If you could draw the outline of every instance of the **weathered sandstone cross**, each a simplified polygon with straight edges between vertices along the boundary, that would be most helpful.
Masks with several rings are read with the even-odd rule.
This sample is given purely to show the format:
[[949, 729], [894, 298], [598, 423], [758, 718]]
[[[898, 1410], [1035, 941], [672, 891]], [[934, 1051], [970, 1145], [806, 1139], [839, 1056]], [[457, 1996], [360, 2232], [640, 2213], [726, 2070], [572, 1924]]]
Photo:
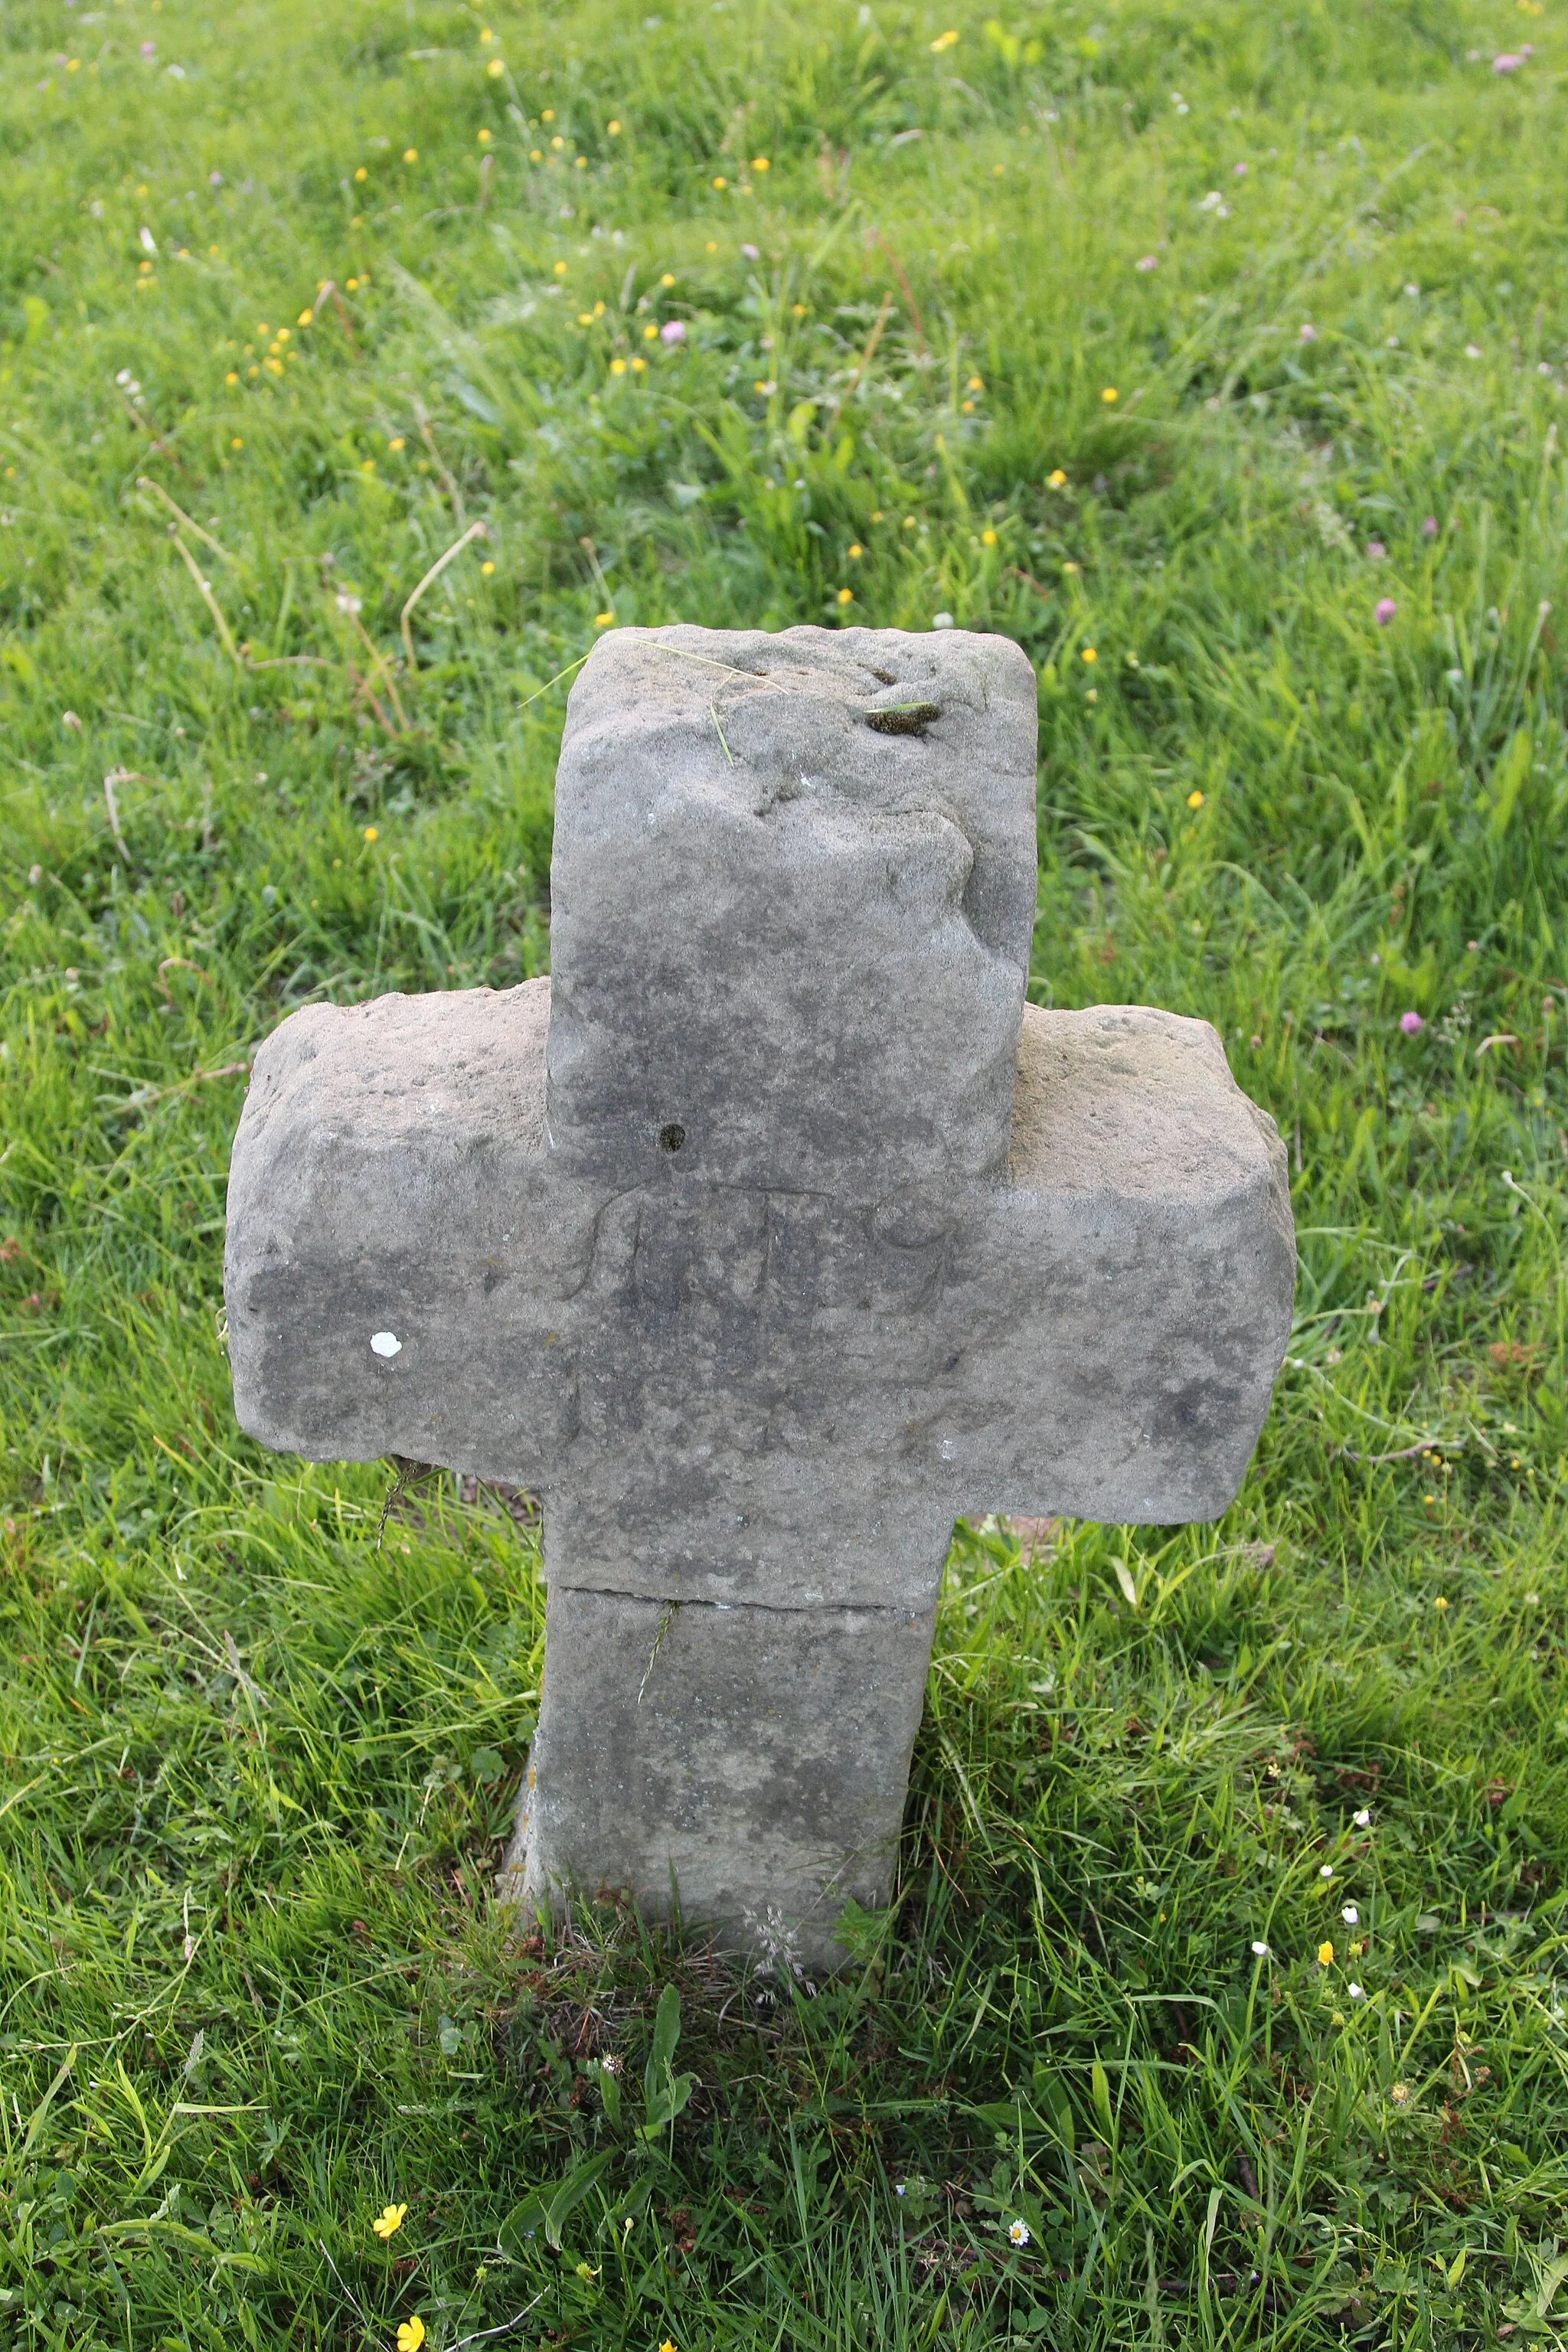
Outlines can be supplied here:
[[519, 1884], [534, 1894], [615, 1887], [778, 1956], [832, 1961], [837, 1909], [888, 1897], [943, 1561], [955, 1515], [995, 1510], [1160, 1523], [1214, 1516], [1230, 1500], [1249, 1456], [1286, 1342], [1295, 1265], [1284, 1157], [1272, 1124], [1236, 1087], [1209, 1025], [1143, 1008], [1047, 1013], [1023, 1003], [1036, 902], [1035, 679], [1022, 653], [999, 636], [793, 629], [777, 635], [682, 627], [620, 631], [599, 643], [571, 695], [557, 788], [550, 981], [297, 1012], [258, 1055], [230, 1174], [226, 1295], [237, 1416], [263, 1444], [321, 1459], [405, 1455], [540, 1490], [548, 1591], [544, 1686], [515, 1854]]

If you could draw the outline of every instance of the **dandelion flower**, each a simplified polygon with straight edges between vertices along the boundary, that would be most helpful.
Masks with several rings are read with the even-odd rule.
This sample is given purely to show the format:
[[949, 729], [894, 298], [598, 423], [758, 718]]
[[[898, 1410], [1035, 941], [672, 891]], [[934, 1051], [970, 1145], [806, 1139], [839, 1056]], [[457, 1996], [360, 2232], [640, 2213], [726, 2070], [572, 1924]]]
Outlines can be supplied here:
[[496, 568], [493, 561], [487, 559], [480, 565], [481, 575], [492, 575]]
[[[487, 67], [487, 74], [491, 78], [500, 78], [505, 73], [504, 61], [498, 58], [489, 61]], [[405, 159], [412, 161], [412, 153]]]
[[492, 134], [488, 127], [481, 127], [477, 133], [477, 142], [485, 145], [491, 142]]
[[368, 843], [374, 843], [379, 836], [379, 829], [374, 825], [369, 825], [363, 828], [363, 839]]
[[1092, 665], [1098, 661], [1098, 653], [1096, 648], [1092, 646], [1082, 648], [1080, 658], [1087, 664]]
[[1120, 397], [1118, 389], [1113, 386], [1108, 386], [1102, 389], [1100, 395], [1102, 402], [1108, 404], [1114, 404]]
[[1317, 1948], [1317, 1960], [1319, 1965], [1325, 1968], [1332, 1964], [1334, 1957], [1334, 1947], [1331, 1940], [1323, 1940]]
[[1201, 790], [1195, 789], [1187, 795], [1186, 805], [1195, 811], [1203, 805], [1205, 801], [1205, 795]]
[[994, 546], [997, 542], [997, 533], [994, 528], [987, 527], [981, 534], [982, 543], [986, 546]]
[[1007, 2233], [1011, 2243], [1016, 2247], [1021, 2248], [1030, 2243], [1032, 2234], [1026, 2223], [1021, 2219], [1015, 2219], [1009, 2225]]
[[389, 2203], [373, 2221], [372, 2228], [384, 2242], [402, 2227], [408, 2209], [405, 2203]]
[[237, 372], [230, 371], [226, 374], [225, 381], [226, 384], [232, 385], [237, 384], [239, 381]]
[[959, 38], [958, 30], [950, 28], [931, 41], [930, 47], [933, 54], [942, 54], [956, 44]]
[[563, 278], [567, 273], [567, 263], [563, 260], [559, 260], [552, 265], [552, 274], [558, 278]]
[[395, 452], [402, 449], [405, 445], [405, 436], [398, 435], [389, 437], [387, 444], [388, 449]]
[[643, 330], [644, 341], [654, 341], [658, 339], [660, 330], [655, 323], [647, 323]]
[[612, 375], [618, 376], [622, 375], [626, 373], [627, 364], [626, 359], [619, 357], [616, 357], [609, 362], [609, 371]]
[[723, 191], [728, 184], [725, 175], [716, 175], [712, 178], [711, 184], [716, 191]]
[[418, 2315], [414, 2315], [407, 2320], [399, 2324], [396, 2332], [397, 2352], [418, 2352], [425, 2342], [426, 2333], [423, 2320]]
[[611, 119], [606, 125], [607, 133], [612, 136], [620, 135], [622, 126], [618, 119]]
[[1269, 1948], [1265, 1940], [1254, 1939], [1251, 1943], [1250, 1948], [1254, 1957], [1260, 1958], [1269, 1957]]
[[606, 610], [595, 614], [595, 627], [603, 628], [612, 625], [614, 621], [614, 614], [613, 610]]
[[853, 601], [853, 592], [848, 586], [843, 586], [837, 593], [837, 601], [841, 606]]
[[1058, 467], [1053, 470], [1047, 478], [1047, 486], [1053, 488], [1059, 488], [1065, 485], [1068, 478], [1064, 470]]
[[356, 168], [353, 176], [356, 183], [364, 183], [368, 177], [367, 168], [362, 165]]
[[1345, 1925], [1353, 1927], [1359, 1924], [1359, 1909], [1354, 1904], [1348, 1904], [1342, 1907], [1341, 1916]]
[[759, 156], [752, 159], [751, 167], [754, 173], [764, 173], [770, 169], [770, 159], [764, 156]]
[[861, 543], [857, 541], [850, 544], [847, 550], [847, 555], [850, 560], [858, 560], [862, 557], [864, 551]]

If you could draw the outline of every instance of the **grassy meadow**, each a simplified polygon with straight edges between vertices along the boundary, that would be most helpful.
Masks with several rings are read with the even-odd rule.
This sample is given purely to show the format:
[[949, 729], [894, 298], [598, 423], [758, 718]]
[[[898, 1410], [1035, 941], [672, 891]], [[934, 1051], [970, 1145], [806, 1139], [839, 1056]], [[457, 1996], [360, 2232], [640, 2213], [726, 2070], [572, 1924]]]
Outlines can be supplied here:
[[[1568, 1564], [1563, 1560], [1568, 794], [1560, 642], [1568, 604], [1563, 0], [1010, 0], [995, 18], [894, 0], [605, 0], [483, 14], [448, 0], [240, 0], [217, 21], [183, 0], [11, 1], [0, 52], [0, 2344], [59, 2352], [499, 2345], [674, 2351], [1558, 2345], [1568, 2340]], [[266, 1457], [233, 1424], [219, 1310], [226, 1156], [256, 1045], [302, 1002], [522, 979], [547, 968], [552, 773], [567, 677], [603, 627], [932, 622], [1011, 634], [1041, 677], [1039, 1003], [1141, 1001], [1208, 1017], [1289, 1143], [1301, 1259], [1296, 1337], [1249, 1478], [1215, 1526], [956, 1530], [893, 1914], [857, 1923], [858, 1965], [833, 1985], [759, 1982], [606, 1908], [559, 1936], [510, 1934], [489, 1895], [531, 1726], [542, 1658], [535, 1534], [490, 1499], [424, 1489], [376, 1532], [389, 1470]]]

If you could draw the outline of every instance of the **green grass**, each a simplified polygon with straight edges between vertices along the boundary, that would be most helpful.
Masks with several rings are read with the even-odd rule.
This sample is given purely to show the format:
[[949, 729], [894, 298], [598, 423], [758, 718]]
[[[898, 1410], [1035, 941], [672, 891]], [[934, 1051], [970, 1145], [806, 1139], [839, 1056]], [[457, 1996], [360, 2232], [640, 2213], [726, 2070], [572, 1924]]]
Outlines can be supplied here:
[[[0, 1390], [6, 1500], [0, 1517], [0, 2341], [41, 2348], [384, 2345], [416, 2312], [430, 2343], [654, 2347], [1437, 2346], [1568, 2338], [1568, 1696], [1563, 1679], [1568, 761], [1557, 637], [1568, 592], [1561, 3], [1073, 0], [992, 21], [837, 0], [475, 14], [435, 0], [274, 0], [212, 21], [180, 0], [72, 11], [18, 0], [0, 24]], [[523, 977], [546, 967], [551, 778], [564, 687], [597, 622], [929, 624], [937, 613], [1017, 636], [1042, 675], [1040, 1002], [1145, 1001], [1206, 1016], [1289, 1140], [1302, 1260], [1297, 1336], [1251, 1475], [1222, 1523], [1182, 1531], [1069, 1527], [1030, 1565], [1000, 1526], [958, 1530], [910, 1803], [900, 1903], [842, 1983], [768, 1990], [608, 1913], [519, 1949], [489, 1903], [541, 1671], [536, 1549], [501, 1513], [438, 1498], [374, 1544], [384, 1473], [267, 1458], [236, 1433], [218, 1326], [225, 1160], [253, 1046], [300, 1002]], [[648, 2142], [640, 2084], [662, 1987], [679, 1988], [690, 2103]], [[526, 2200], [605, 2155], [552, 2248]], [[479, 520], [461, 553], [398, 623], [430, 565]], [[369, 2224], [388, 2200], [409, 2212], [384, 2249]]]

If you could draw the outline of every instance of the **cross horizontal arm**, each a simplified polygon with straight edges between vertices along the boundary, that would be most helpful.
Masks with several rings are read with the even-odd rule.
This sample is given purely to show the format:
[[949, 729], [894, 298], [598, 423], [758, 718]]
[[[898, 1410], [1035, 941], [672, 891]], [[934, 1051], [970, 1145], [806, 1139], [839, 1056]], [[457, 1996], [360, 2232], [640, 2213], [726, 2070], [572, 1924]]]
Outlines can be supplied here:
[[231, 1356], [240, 1423], [267, 1444], [320, 1459], [372, 1459], [395, 1452], [543, 1490], [547, 1568], [569, 1563], [571, 1585], [660, 1597], [921, 1608], [930, 1603], [954, 1515], [1001, 1508], [1158, 1522], [1213, 1516], [1239, 1484], [1286, 1342], [1294, 1269], [1283, 1155], [1271, 1124], [1236, 1087], [1208, 1025], [1139, 1008], [1025, 1014], [1005, 1179], [864, 1201], [666, 1176], [617, 1192], [561, 1169], [544, 1130], [549, 982], [306, 1012], [285, 1022], [258, 1056], [231, 1171], [227, 1285]]

